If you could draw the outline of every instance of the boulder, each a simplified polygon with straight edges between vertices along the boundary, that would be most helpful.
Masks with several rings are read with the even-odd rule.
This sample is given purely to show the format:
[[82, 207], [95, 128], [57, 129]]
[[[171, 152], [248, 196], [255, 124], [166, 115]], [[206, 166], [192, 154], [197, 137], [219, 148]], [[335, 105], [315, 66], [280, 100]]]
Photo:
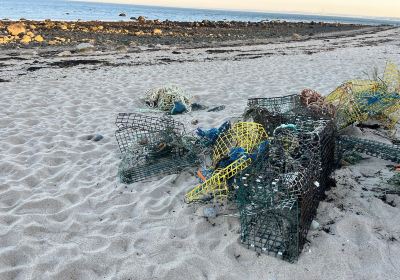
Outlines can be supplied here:
[[139, 16], [137, 20], [141, 23], [145, 23], [146, 21], [145, 17], [143, 16]]
[[119, 16], [122, 17], [126, 17], [126, 14], [124, 13], [120, 13]]
[[34, 37], [34, 41], [39, 42], [40, 43], [44, 41], [44, 38], [40, 35], [38, 35]]
[[296, 33], [293, 33], [292, 35], [292, 39], [295, 40], [301, 40], [302, 38], [302, 36]]
[[134, 32], [134, 35], [137, 36], [142, 36], [146, 34], [144, 32], [140, 30], [141, 31]]
[[7, 28], [8, 33], [14, 36], [16, 36], [20, 34], [25, 34], [26, 30], [25, 25], [22, 23], [16, 23], [9, 25]]
[[59, 54], [56, 55], [60, 57], [68, 56], [72, 55], [71, 51], [62, 51], [64, 52], [60, 52]]
[[0, 37], [0, 46], [2, 44], [6, 44], [10, 42], [12, 40], [8, 37], [7, 36], [3, 37]]
[[24, 44], [29, 44], [32, 40], [30, 36], [26, 35], [24, 35], [22, 39], [19, 41]]
[[95, 47], [92, 44], [88, 43], [81, 43], [76, 46], [76, 50], [79, 52], [85, 52], [94, 50]]
[[153, 35], [162, 35], [162, 30], [160, 29], [154, 29], [153, 31]]

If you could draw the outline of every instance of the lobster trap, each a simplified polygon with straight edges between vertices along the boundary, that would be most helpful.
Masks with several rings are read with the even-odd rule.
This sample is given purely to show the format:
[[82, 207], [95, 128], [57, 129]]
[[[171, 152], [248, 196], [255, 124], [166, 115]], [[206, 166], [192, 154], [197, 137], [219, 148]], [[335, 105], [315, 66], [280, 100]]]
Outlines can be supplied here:
[[299, 95], [290, 95], [281, 97], [261, 98], [252, 98], [248, 100], [248, 106], [244, 114], [244, 118], [247, 119], [251, 118], [253, 121], [263, 125], [268, 134], [272, 134], [275, 128], [282, 124], [293, 122], [296, 119], [311, 119], [315, 120], [322, 119], [332, 119], [332, 108], [322, 100], [322, 96], [320, 99], [316, 98], [317, 94], [313, 92], [313, 99], [310, 95], [302, 94], [306, 92], [304, 91]]
[[164, 175], [177, 173], [188, 167], [193, 166], [196, 162], [197, 157], [195, 140], [185, 136], [184, 125], [167, 117], [155, 117], [134, 113], [121, 113], [117, 115], [116, 124], [117, 128], [115, 135], [120, 150], [122, 154], [122, 160], [119, 169], [119, 176], [122, 182], [127, 183], [137, 182], [153, 176], [162, 174]]
[[246, 170], [244, 174], [235, 180], [237, 191], [237, 203], [240, 214], [241, 232], [241, 242], [247, 247], [256, 251], [274, 255], [282, 258], [288, 261], [295, 261], [298, 257], [306, 240], [307, 233], [317, 209], [318, 203], [316, 196], [318, 187], [314, 180], [306, 173], [310, 170], [305, 169], [295, 172], [281, 173], [268, 167], [262, 171]]
[[260, 124], [252, 122], [239, 122], [234, 124], [231, 128], [219, 135], [213, 148], [212, 155], [212, 159], [214, 171], [210, 178], [207, 179], [186, 194], [185, 199], [188, 203], [196, 201], [207, 201], [212, 199], [219, 200], [224, 200], [228, 197], [229, 191], [228, 181], [241, 171], [247, 168], [252, 162], [257, 153], [257, 149], [268, 137], [264, 129]]
[[387, 129], [393, 129], [400, 118], [400, 72], [395, 64], [391, 63], [387, 63], [384, 74], [382, 79], [377, 77], [373, 80], [351, 80], [341, 85], [326, 97], [327, 101], [336, 107], [336, 121], [339, 129], [344, 128], [356, 122], [364, 122], [371, 118], [380, 121]]
[[290, 125], [282, 125], [275, 128], [268, 152], [258, 157], [252, 165], [235, 178], [235, 188], [237, 188], [237, 202], [240, 213], [241, 229], [241, 240], [244, 245], [259, 252], [263, 252], [277, 256], [289, 261], [293, 261], [297, 259], [306, 241], [306, 237], [320, 200], [327, 186], [329, 176], [334, 167], [334, 160], [335, 132], [333, 123], [329, 120], [321, 120], [317, 121], [310, 119], [306, 120], [298, 120]]
[[397, 163], [400, 163], [400, 147], [396, 145], [382, 143], [380, 142], [343, 135], [338, 138], [338, 146], [340, 153], [340, 157], [347, 153], [355, 153], [353, 152], [363, 153], [368, 155]]

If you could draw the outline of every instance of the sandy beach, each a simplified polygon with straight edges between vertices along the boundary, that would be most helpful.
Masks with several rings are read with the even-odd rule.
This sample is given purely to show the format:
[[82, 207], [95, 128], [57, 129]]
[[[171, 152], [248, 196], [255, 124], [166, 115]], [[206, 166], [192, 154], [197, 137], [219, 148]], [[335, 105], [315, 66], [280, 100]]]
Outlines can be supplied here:
[[[0, 48], [0, 230], [0, 279], [111, 279], [115, 280], [172, 279], [327, 280], [348, 279], [363, 280], [400, 280], [400, 196], [389, 195], [384, 199], [372, 189], [388, 187], [386, 182], [394, 173], [386, 166], [394, 163], [366, 156], [360, 163], [335, 171], [336, 186], [326, 193], [327, 198], [321, 202], [315, 219], [321, 227], [309, 231], [306, 245], [298, 261], [292, 264], [267, 255], [260, 255], [242, 246], [239, 241], [240, 224], [233, 208], [230, 215], [221, 215], [213, 219], [204, 219], [201, 205], [189, 205], [184, 202], [184, 194], [196, 185], [197, 180], [190, 171], [127, 185], [120, 182], [117, 176], [120, 155], [114, 135], [116, 115], [121, 112], [146, 112], [146, 106], [141, 99], [149, 88], [175, 83], [194, 96], [199, 103], [209, 106], [225, 105], [227, 109], [217, 112], [195, 111], [174, 117], [191, 131], [199, 126], [206, 128], [216, 127], [228, 119], [242, 116], [248, 98], [296, 94], [305, 88], [312, 88], [325, 95], [350, 78], [364, 78], [376, 67], [382, 72], [388, 59], [400, 66], [400, 28], [375, 28], [338, 34], [326, 33], [304, 38], [286, 38], [214, 43], [205, 46], [178, 44], [137, 43], [118, 48], [104, 48], [93, 46], [62, 45], [42, 47]], [[352, 127], [351, 133], [365, 138], [383, 139], [375, 130]], [[86, 139], [93, 134], [101, 134], [104, 138], [97, 142]]]

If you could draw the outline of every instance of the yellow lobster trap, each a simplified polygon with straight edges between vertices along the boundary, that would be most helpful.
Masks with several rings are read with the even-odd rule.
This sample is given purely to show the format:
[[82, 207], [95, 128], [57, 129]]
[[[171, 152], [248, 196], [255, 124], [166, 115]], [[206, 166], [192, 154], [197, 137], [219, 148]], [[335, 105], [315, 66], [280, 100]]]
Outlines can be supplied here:
[[[216, 168], [211, 177], [207, 179], [190, 191], [185, 196], [185, 201], [188, 203], [196, 201], [202, 201], [211, 199], [222, 200], [228, 196], [229, 192], [229, 187], [227, 181], [246, 168], [251, 164], [252, 159], [249, 155], [254, 152], [263, 141], [267, 140], [268, 136], [262, 125], [254, 122], [237, 122], [230, 129], [219, 136], [213, 149], [212, 156], [213, 167]], [[237, 159], [225, 167], [219, 169], [218, 167], [219, 162], [229, 157], [232, 150], [239, 147], [240, 147], [243, 152]]]

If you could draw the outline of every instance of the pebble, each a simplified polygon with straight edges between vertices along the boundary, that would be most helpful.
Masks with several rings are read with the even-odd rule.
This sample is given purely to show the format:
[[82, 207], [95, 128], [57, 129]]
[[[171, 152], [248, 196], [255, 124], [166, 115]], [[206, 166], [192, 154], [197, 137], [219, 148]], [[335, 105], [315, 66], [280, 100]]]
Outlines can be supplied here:
[[86, 140], [91, 140], [95, 142], [97, 142], [103, 139], [104, 137], [100, 134], [97, 134], [93, 135], [88, 135], [86, 138]]
[[97, 142], [103, 139], [104, 137], [100, 134], [96, 134], [92, 139], [92, 141]]
[[320, 226], [320, 225], [317, 221], [313, 220], [311, 224], [311, 229], [313, 230], [317, 230]]
[[204, 207], [203, 209], [203, 213], [205, 217], [210, 218], [215, 218], [217, 215], [217, 209], [214, 207]]

